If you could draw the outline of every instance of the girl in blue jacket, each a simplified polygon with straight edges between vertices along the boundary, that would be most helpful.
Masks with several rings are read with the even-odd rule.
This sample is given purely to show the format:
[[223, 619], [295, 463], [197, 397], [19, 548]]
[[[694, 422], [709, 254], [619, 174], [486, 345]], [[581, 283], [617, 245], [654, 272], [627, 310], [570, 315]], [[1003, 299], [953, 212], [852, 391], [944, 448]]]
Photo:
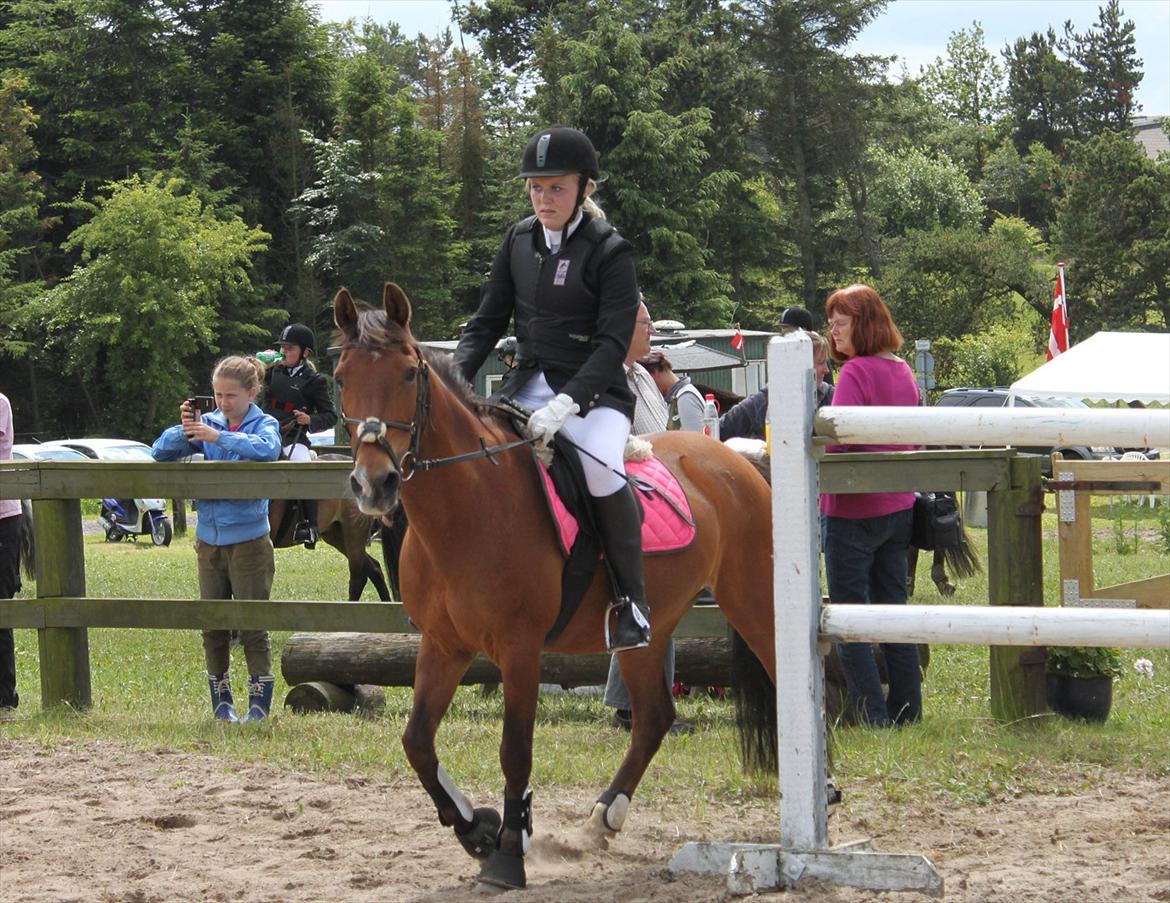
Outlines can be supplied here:
[[[220, 360], [213, 369], [212, 386], [218, 410], [202, 416], [185, 401], [180, 407], [181, 423], [164, 431], [152, 446], [154, 460], [173, 460], [200, 453], [209, 461], [247, 460], [274, 461], [280, 456], [281, 444], [278, 422], [254, 403], [264, 376], [264, 365], [257, 359], [231, 355]], [[203, 599], [269, 599], [274, 573], [274, 554], [269, 534], [268, 499], [199, 499], [196, 541], [200, 594]], [[274, 685], [269, 634], [265, 631], [240, 631], [249, 671], [249, 707], [243, 718], [238, 720], [228, 678], [230, 630], [204, 630], [203, 640], [214, 718], [231, 722], [261, 720], [269, 714]]]

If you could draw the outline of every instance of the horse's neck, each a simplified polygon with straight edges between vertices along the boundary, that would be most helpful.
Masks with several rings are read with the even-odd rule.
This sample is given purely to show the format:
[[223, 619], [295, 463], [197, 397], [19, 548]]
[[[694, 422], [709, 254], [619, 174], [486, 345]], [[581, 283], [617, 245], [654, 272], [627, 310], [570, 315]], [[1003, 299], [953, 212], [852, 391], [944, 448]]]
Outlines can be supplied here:
[[[402, 501], [411, 525], [421, 531], [433, 531], [442, 542], [459, 542], [471, 533], [484, 530], [498, 535], [500, 524], [493, 512], [513, 505], [504, 500], [519, 493], [531, 492], [536, 483], [523, 477], [525, 469], [533, 467], [528, 446], [520, 446], [494, 455], [495, 464], [483, 457], [442, 465], [432, 470], [416, 470], [411, 479], [403, 484]], [[439, 379], [432, 383], [430, 417], [419, 443], [419, 459], [440, 459], [479, 451], [482, 443], [489, 447], [514, 441], [516, 437], [506, 430], [500, 421], [477, 415], [465, 406]]]

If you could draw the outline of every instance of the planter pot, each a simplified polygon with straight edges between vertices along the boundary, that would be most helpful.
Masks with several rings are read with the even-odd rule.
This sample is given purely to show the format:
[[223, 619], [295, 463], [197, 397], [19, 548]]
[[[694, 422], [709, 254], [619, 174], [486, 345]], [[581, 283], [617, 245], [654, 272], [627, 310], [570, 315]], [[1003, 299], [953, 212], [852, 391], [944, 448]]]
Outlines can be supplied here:
[[1102, 722], [1106, 720], [1111, 709], [1113, 679], [1109, 677], [1094, 677], [1086, 678], [1047, 674], [1047, 704], [1051, 710], [1067, 718], [1084, 720], [1092, 722]]

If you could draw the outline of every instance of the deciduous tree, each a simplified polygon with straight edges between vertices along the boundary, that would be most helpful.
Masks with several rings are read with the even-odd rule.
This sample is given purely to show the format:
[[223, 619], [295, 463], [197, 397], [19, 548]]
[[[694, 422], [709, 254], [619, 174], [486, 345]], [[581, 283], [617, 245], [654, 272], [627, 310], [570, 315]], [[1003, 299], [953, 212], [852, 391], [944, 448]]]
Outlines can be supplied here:
[[[66, 369], [80, 376], [93, 405], [120, 435], [147, 437], [172, 420], [180, 401], [206, 382], [207, 375], [190, 371], [186, 361], [200, 350], [215, 351], [226, 324], [220, 322], [228, 302], [255, 291], [249, 274], [254, 257], [264, 249], [268, 235], [235, 217], [221, 219], [178, 181], [158, 177], [146, 182], [135, 177], [108, 185], [92, 204], [80, 202], [93, 217], [71, 233], [66, 246], [80, 253], [80, 261], [70, 275], [38, 301], [55, 341], [65, 350]], [[259, 342], [269, 337], [269, 328], [256, 321], [226, 326]]]

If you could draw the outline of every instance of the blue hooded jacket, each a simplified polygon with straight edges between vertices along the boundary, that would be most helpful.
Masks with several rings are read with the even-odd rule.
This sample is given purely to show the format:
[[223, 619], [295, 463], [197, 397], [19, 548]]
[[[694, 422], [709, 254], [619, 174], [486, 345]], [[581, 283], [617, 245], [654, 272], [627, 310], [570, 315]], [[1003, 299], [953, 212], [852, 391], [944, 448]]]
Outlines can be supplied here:
[[[204, 422], [221, 432], [218, 443], [188, 442], [181, 425], [171, 426], [157, 438], [152, 447], [152, 455], [156, 461], [176, 460], [201, 452], [207, 460], [239, 460], [276, 461], [280, 455], [281, 443], [278, 423], [275, 418], [261, 411], [257, 405], [251, 404], [238, 430], [230, 431], [225, 417], [219, 410], [203, 416]], [[251, 541], [269, 533], [268, 499], [201, 499], [198, 503], [197, 537], [200, 541], [219, 546]]]

